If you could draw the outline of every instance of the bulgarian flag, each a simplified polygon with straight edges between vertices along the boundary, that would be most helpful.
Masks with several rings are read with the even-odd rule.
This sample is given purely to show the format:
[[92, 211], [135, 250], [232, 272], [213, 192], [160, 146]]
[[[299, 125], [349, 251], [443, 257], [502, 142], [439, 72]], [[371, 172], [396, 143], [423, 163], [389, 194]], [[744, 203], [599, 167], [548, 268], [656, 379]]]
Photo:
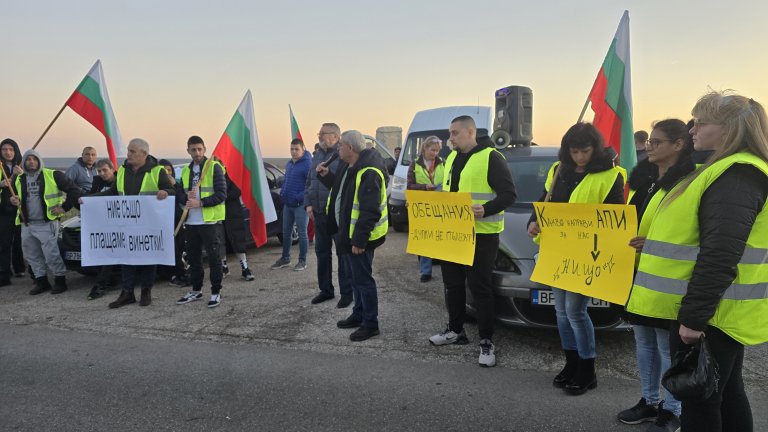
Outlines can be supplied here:
[[592, 109], [595, 113], [593, 123], [598, 130], [602, 133], [607, 145], [615, 149], [619, 156], [619, 165], [629, 171], [636, 165], [636, 155], [633, 134], [630, 60], [629, 13], [625, 11], [607, 54], [589, 95]]
[[223, 163], [231, 180], [241, 189], [243, 202], [250, 212], [250, 230], [257, 247], [267, 242], [266, 224], [277, 220], [277, 216], [267, 180], [259, 145], [255, 123], [251, 92], [248, 89], [241, 103], [228, 125], [213, 152]]
[[296, 120], [291, 107], [289, 103], [290, 124], [291, 130], [291, 139], [297, 139], [297, 138], [303, 141], [302, 135], [301, 134]]
[[70, 97], [65, 104], [91, 124], [106, 138], [107, 152], [115, 167], [117, 166], [116, 156], [125, 156], [126, 152], [110, 101], [108, 94], [100, 60], [97, 61]]

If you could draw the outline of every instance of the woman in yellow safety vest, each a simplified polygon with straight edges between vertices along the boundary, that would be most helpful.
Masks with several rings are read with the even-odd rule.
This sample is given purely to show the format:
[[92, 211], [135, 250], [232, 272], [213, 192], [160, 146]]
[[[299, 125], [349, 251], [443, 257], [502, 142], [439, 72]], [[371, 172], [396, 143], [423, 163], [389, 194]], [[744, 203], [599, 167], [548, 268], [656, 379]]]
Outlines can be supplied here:
[[[576, 123], [563, 136], [557, 162], [551, 167], [545, 186], [546, 190], [539, 201], [544, 201], [548, 196], [551, 202], [579, 203], [597, 203], [624, 204], [624, 180], [619, 168], [615, 167], [610, 157], [605, 150], [604, 140], [600, 132], [591, 123]], [[597, 386], [594, 364], [596, 353], [594, 328], [587, 311], [589, 297], [573, 292], [558, 289], [552, 288], [555, 299], [555, 310], [561, 343], [566, 359], [566, 365], [553, 381], [554, 387], [563, 388], [569, 394], [579, 395]], [[528, 225], [528, 234], [536, 240], [540, 231], [533, 212]]]
[[[659, 204], [670, 190], [685, 177], [694, 171], [696, 167], [692, 159], [694, 148], [689, 129], [684, 122], [678, 119], [666, 119], [654, 123], [650, 137], [645, 143], [647, 158], [640, 161], [632, 171], [628, 179], [630, 190], [630, 198], [628, 203], [635, 206], [639, 223], [638, 235], [630, 241], [630, 245], [636, 249], [639, 257], [647, 233]], [[674, 396], [668, 393], [662, 399], [661, 376], [669, 367], [671, 362], [669, 336], [670, 320], [653, 318], [627, 313], [625, 317], [632, 325], [636, 346], [636, 356], [642, 396], [636, 405], [619, 413], [617, 419], [626, 424], [637, 424], [647, 421], [654, 421], [653, 430], [676, 430], [680, 425], [681, 403]]]
[[[442, 141], [436, 136], [428, 136], [423, 142], [420, 155], [409, 167], [407, 175], [407, 189], [431, 191], [440, 190], [443, 181], [444, 171], [444, 162], [438, 155], [442, 145]], [[419, 256], [420, 272], [420, 282], [427, 282], [431, 280], [432, 276], [432, 259], [428, 257]]]
[[768, 225], [768, 211], [765, 206], [768, 193], [768, 118], [763, 107], [754, 100], [728, 92], [711, 92], [702, 97], [691, 110], [696, 122], [691, 130], [696, 150], [715, 150], [705, 164], [673, 188], [659, 206], [645, 239], [627, 310], [640, 315], [673, 320], [671, 352], [688, 350], [705, 333], [712, 355], [719, 367], [718, 389], [708, 398], [682, 399], [682, 431], [753, 431], [750, 405], [744, 390], [742, 375], [744, 347], [768, 341]]

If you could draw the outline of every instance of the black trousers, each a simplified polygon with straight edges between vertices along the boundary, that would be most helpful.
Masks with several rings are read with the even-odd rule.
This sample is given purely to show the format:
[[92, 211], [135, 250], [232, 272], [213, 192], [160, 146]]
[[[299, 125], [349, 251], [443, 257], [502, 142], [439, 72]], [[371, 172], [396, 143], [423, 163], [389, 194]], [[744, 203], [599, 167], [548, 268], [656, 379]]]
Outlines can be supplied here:
[[[745, 432], [753, 432], [753, 420], [749, 401], [745, 392], [742, 374], [742, 369], [744, 357], [744, 346], [717, 328], [710, 326], [704, 331], [712, 354], [718, 364], [720, 377], [718, 388], [707, 400], [682, 400], [682, 408], [681, 421], [683, 431], [710, 432], [728, 432], [732, 431]], [[679, 336], [679, 325], [676, 321], [670, 331], [671, 353], [685, 346]]]
[[0, 279], [7, 279], [16, 273], [24, 273], [25, 268], [21, 246], [21, 227], [15, 225], [15, 220], [16, 216], [11, 214], [0, 214]]
[[445, 296], [449, 319], [449, 329], [457, 333], [462, 331], [465, 320], [466, 288], [468, 287], [473, 299], [473, 304], [477, 311], [477, 316], [479, 335], [480, 339], [493, 339], [495, 315], [494, 308], [494, 298], [492, 282], [492, 273], [499, 245], [499, 234], [477, 234], [473, 265], [469, 266], [445, 261], [441, 261], [441, 266], [445, 292]]
[[201, 291], [203, 286], [204, 272], [202, 265], [202, 250], [205, 248], [208, 260], [210, 273], [210, 278], [212, 294], [219, 294], [222, 286], [223, 273], [220, 258], [220, 249], [219, 224], [193, 225], [186, 224], [185, 228], [185, 232], [187, 248], [187, 255], [189, 260], [191, 277], [192, 291]]

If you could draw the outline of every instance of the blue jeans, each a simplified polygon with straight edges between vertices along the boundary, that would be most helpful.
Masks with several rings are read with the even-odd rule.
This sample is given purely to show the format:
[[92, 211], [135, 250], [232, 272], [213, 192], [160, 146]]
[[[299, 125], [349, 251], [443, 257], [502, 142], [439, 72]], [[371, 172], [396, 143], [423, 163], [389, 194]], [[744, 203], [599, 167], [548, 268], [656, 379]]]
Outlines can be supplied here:
[[[315, 232], [315, 250], [317, 261], [317, 271], [318, 283], [320, 291], [332, 295], [334, 294], [334, 290], [332, 272], [333, 267], [332, 260], [332, 252], [333, 242], [337, 240], [337, 235], [330, 235], [328, 232], [328, 216], [322, 213], [314, 212]], [[342, 263], [342, 258], [338, 255], [338, 269], [339, 291], [340, 295], [353, 295], [351, 279]]]
[[[662, 375], [671, 365], [669, 330], [648, 326], [632, 325], [636, 342], [636, 353], [638, 370], [643, 397], [649, 405], [657, 405], [662, 400], [661, 395], [662, 388], [660, 384]], [[681, 412], [681, 402], [675, 399], [673, 395], [665, 391], [666, 397], [663, 404], [663, 408], [679, 416]]]
[[376, 283], [372, 275], [372, 266], [374, 255], [374, 250], [367, 250], [362, 254], [358, 255], [352, 254], [345, 254], [340, 256], [346, 269], [351, 276], [354, 298], [354, 304], [351, 317], [356, 320], [361, 320], [361, 326], [368, 328], [378, 329], [378, 304]]
[[290, 259], [290, 251], [292, 244], [291, 237], [293, 226], [296, 225], [299, 239], [299, 261], [306, 261], [308, 246], [308, 238], [307, 233], [308, 217], [306, 211], [303, 206], [291, 207], [284, 205], [282, 215], [283, 246], [282, 257]]
[[576, 293], [559, 289], [553, 287], [552, 289], [555, 300], [555, 309], [557, 322], [562, 348], [565, 350], [577, 350], [580, 358], [585, 359], [591, 359], [596, 357], [595, 338], [594, 328], [590, 317], [587, 312], [589, 297]]
[[420, 275], [432, 275], [432, 259], [428, 257], [419, 256]]

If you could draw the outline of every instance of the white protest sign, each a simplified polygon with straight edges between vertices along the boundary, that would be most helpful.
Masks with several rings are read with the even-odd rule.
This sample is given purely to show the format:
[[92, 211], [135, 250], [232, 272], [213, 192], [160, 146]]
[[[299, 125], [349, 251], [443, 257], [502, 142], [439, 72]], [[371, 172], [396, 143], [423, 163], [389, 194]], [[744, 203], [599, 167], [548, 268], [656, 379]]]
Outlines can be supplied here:
[[127, 265], [174, 265], [174, 209], [175, 201], [172, 196], [160, 201], [154, 196], [109, 196], [107, 197], [84, 197], [81, 206], [81, 257], [83, 266], [126, 264]]

